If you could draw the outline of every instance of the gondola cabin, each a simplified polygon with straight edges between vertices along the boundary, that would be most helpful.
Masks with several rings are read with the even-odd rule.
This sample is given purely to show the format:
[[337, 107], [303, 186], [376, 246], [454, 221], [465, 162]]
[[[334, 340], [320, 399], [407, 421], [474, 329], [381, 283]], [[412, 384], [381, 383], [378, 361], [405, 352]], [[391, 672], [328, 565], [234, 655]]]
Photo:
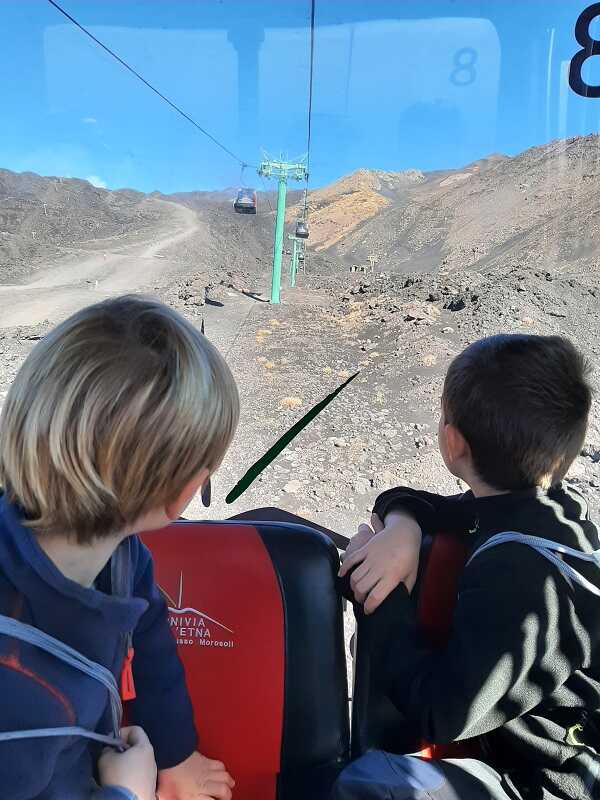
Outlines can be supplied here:
[[257, 214], [257, 196], [255, 191], [251, 188], [240, 188], [234, 202], [234, 208], [235, 212], [245, 214]]
[[309, 239], [309, 231], [307, 223], [301, 220], [296, 223], [296, 227], [295, 236], [302, 239]]

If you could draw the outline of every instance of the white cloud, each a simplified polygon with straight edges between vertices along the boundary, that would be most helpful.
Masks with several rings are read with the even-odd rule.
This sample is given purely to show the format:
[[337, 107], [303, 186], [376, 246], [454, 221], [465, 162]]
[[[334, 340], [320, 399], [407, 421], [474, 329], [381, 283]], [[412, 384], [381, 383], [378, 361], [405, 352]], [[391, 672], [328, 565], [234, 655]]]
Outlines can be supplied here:
[[85, 124], [91, 124], [89, 125], [97, 124], [97, 119], [93, 117], [84, 117], [81, 121]]
[[95, 175], [88, 175], [86, 179], [87, 181], [97, 188], [103, 188], [103, 189], [107, 188], [106, 182], [102, 180], [99, 176]]

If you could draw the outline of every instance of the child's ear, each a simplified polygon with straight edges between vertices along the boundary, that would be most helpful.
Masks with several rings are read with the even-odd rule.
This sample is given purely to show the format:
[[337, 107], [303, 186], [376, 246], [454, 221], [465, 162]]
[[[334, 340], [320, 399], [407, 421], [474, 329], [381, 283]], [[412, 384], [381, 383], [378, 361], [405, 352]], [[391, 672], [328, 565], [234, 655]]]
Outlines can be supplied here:
[[210, 473], [207, 468], [202, 468], [183, 488], [176, 497], [165, 506], [165, 513], [168, 519], [172, 520], [176, 520], [180, 517], [195, 495], [209, 478]]
[[445, 442], [448, 459], [451, 465], [455, 465], [463, 462], [465, 458], [470, 458], [470, 448], [466, 440], [460, 431], [454, 425], [447, 423], [445, 426]]

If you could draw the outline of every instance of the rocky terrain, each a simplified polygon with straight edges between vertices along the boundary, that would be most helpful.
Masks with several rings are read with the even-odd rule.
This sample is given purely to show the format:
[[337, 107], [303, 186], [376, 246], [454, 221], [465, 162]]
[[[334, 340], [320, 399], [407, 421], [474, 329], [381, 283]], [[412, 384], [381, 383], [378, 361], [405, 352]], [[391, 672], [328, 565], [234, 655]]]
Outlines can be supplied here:
[[[198, 323], [204, 317], [208, 333], [230, 362], [241, 388], [242, 422], [234, 444], [214, 482], [212, 517], [222, 517], [256, 506], [276, 504], [349, 534], [367, 517], [378, 492], [394, 484], [411, 484], [451, 492], [459, 490], [437, 453], [435, 433], [443, 374], [451, 358], [472, 340], [495, 332], [521, 331], [568, 334], [595, 364], [600, 354], [600, 282], [598, 137], [545, 144], [512, 158], [494, 156], [458, 170], [433, 174], [360, 171], [309, 195], [311, 234], [306, 273], [300, 273], [295, 291], [284, 288], [281, 306], [267, 304], [273, 219], [267, 195], [260, 195], [257, 217], [232, 214], [229, 195], [146, 196], [82, 188], [79, 197], [100, 204], [98, 238], [87, 244], [84, 222], [70, 221], [69, 242], [97, 251], [104, 236], [126, 235], [128, 259], [136, 259], [129, 225], [151, 225], [152, 214], [158, 214], [163, 227], [170, 208], [183, 206], [195, 224], [144, 256], [150, 266], [140, 271], [136, 288], [156, 294]], [[225, 495], [261, 454], [314, 404], [357, 370], [360, 374], [321, 416], [304, 431], [234, 505], [225, 504]], [[585, 447], [569, 476], [585, 494], [597, 516], [600, 511], [600, 417], [597, 393]], [[40, 317], [38, 325], [0, 327], [0, 401], [26, 353], [48, 327]], [[35, 238], [33, 265], [45, 261], [66, 243], [54, 229]], [[24, 248], [0, 269], [0, 283], [27, 262]], [[122, 284], [101, 286], [85, 295], [85, 303], [116, 292]], [[368, 263], [369, 254], [377, 257], [367, 274], [350, 273], [351, 265]], [[298, 194], [292, 200], [287, 221], [296, 220]], [[16, 204], [36, 203], [34, 189]], [[208, 513], [197, 503], [190, 512], [204, 517]], [[62, 192], [43, 182], [38, 191]], [[0, 196], [0, 218], [6, 212]], [[600, 378], [592, 377], [597, 392]]]
[[[489, 278], [474, 282], [471, 273], [458, 271], [451, 278], [435, 279], [423, 275], [397, 276], [385, 273], [351, 282], [349, 275], [341, 292], [339, 277], [318, 279], [295, 300], [276, 308], [249, 298], [242, 325], [228, 341], [218, 340], [217, 316], [231, 312], [239, 292], [239, 276], [232, 275], [208, 286], [201, 275], [152, 289], [197, 322], [202, 317], [234, 370], [242, 396], [242, 422], [233, 447], [216, 479], [212, 516], [223, 517], [252, 507], [275, 504], [350, 534], [367, 515], [378, 492], [394, 484], [412, 484], [459, 492], [456, 481], [446, 473], [436, 446], [436, 426], [443, 375], [450, 359], [475, 338], [504, 330], [567, 334], [596, 362], [600, 353], [600, 332], [596, 316], [598, 289], [592, 282], [539, 273], [516, 272], [501, 284]], [[252, 463], [309, 408], [357, 370], [361, 374], [307, 430], [300, 435], [233, 506], [226, 506], [224, 496]], [[571, 479], [587, 497], [597, 514], [600, 510], [600, 416], [597, 395], [584, 451], [571, 469]], [[25, 355], [48, 325], [0, 330], [0, 358], [3, 364], [0, 400]], [[198, 295], [195, 302], [188, 302], [195, 284], [212, 306]], [[207, 513], [198, 504], [193, 510], [204, 517]], [[600, 383], [598, 373], [593, 377], [596, 393]]]

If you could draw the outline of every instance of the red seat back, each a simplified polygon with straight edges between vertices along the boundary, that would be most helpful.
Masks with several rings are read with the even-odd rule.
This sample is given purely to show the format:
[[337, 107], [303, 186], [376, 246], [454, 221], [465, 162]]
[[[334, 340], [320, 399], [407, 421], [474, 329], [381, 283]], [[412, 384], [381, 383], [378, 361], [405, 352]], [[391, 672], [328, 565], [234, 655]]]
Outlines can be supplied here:
[[[353, 759], [373, 748], [399, 753], [420, 751], [423, 757], [436, 758], [466, 755], [465, 748], [453, 745], [444, 749], [414, 739], [406, 727], [403, 718], [374, 680], [371, 659], [371, 643], [377, 636], [376, 626], [380, 624], [393, 628], [394, 609], [381, 606], [380, 622], [375, 615], [367, 620], [358, 608], [356, 612], [358, 628], [353, 699], [352, 754]], [[458, 590], [458, 584], [467, 558], [467, 549], [464, 537], [440, 532], [424, 543], [421, 555], [419, 575], [413, 594], [416, 598], [419, 624], [431, 646], [435, 648], [444, 646], [449, 636]], [[397, 589], [384, 604], [399, 602]]]
[[448, 639], [458, 591], [458, 583], [467, 559], [467, 548], [465, 538], [450, 534], [441, 533], [433, 537], [428, 546], [428, 552], [423, 554], [426, 559], [417, 590], [419, 624], [424, 632], [430, 645], [434, 647], [443, 647]]
[[203, 754], [223, 760], [236, 780], [236, 797], [240, 800], [292, 800], [306, 794], [298, 777], [311, 778], [317, 791], [310, 796], [326, 796], [337, 769], [346, 760], [348, 748], [347, 690], [344, 660], [341, 604], [335, 590], [335, 575], [338, 562], [336, 548], [319, 533], [304, 527], [269, 523], [209, 523], [179, 522], [161, 531], [143, 536], [154, 557], [157, 581], [168, 598], [169, 619], [185, 669]]
[[[435, 648], [445, 647], [449, 637], [458, 591], [458, 583], [467, 559], [468, 548], [465, 537], [446, 533], [439, 533], [434, 537], [429, 545], [425, 566], [421, 576], [417, 599], [419, 624], [431, 646]], [[466, 757], [473, 754], [470, 743], [458, 742], [443, 746], [420, 741], [419, 750], [422, 757], [432, 759]]]

